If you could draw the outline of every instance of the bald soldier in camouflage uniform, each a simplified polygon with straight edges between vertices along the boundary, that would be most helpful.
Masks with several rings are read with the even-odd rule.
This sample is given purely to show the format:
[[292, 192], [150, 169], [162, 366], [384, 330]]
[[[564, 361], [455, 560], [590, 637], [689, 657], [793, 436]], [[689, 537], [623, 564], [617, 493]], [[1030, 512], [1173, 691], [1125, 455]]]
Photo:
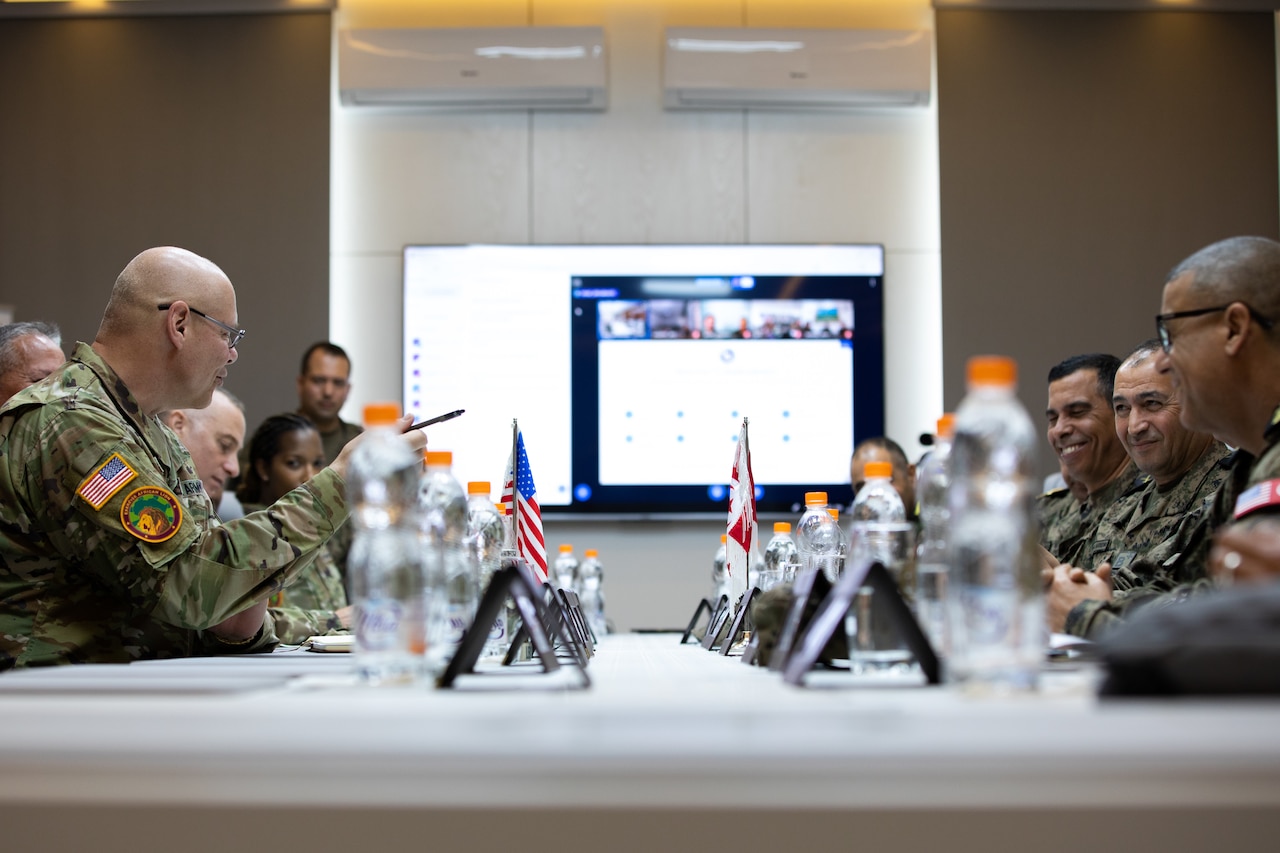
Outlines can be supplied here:
[[1103, 633], [1139, 608], [1173, 605], [1209, 591], [1224, 578], [1274, 579], [1280, 571], [1280, 560], [1264, 559], [1259, 549], [1249, 548], [1251, 530], [1280, 523], [1280, 406], [1280, 329], [1280, 243], [1261, 237], [1237, 237], [1215, 243], [1184, 260], [1166, 279], [1157, 327], [1163, 348], [1156, 361], [1172, 370], [1181, 398], [1180, 422], [1187, 430], [1214, 435], [1237, 450], [1231, 457], [1229, 474], [1215, 497], [1208, 524], [1216, 541], [1208, 559], [1208, 578], [1184, 583], [1167, 593], [1140, 594], [1136, 589], [1113, 601], [1108, 566], [1099, 567], [1097, 574], [1062, 565], [1048, 573], [1049, 595], [1069, 600], [1088, 605], [1093, 613], [1084, 629], [1091, 637]]
[[235, 293], [228, 278], [211, 262], [178, 248], [143, 251], [119, 275], [93, 346], [78, 343], [70, 361], [44, 381], [18, 393], [0, 412], [0, 668], [92, 661], [124, 661], [207, 652], [267, 649], [276, 641], [265, 611], [267, 598], [306, 567], [348, 513], [342, 489], [345, 458], [266, 511], [219, 526], [187, 452], [156, 416], [167, 409], [205, 407], [237, 357]]

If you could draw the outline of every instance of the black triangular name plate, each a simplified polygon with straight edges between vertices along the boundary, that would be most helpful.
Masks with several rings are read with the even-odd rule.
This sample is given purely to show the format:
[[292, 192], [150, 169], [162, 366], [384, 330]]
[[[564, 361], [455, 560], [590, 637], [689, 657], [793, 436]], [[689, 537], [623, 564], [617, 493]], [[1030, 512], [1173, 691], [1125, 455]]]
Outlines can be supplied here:
[[475, 618], [445, 670], [437, 679], [437, 686], [444, 688], [452, 687], [460, 675], [473, 672], [481, 654], [491, 625], [506, 605], [508, 598], [513, 599], [522, 621], [521, 629], [512, 638], [513, 646], [525, 636], [530, 640], [546, 674], [559, 669], [561, 664], [555, 653], [554, 639], [575, 650], [570, 664], [578, 671], [582, 687], [591, 686], [585, 667], [586, 654], [581, 652], [577, 640], [566, 631], [566, 620], [544, 601], [544, 593], [523, 563], [505, 564], [495, 572], [479, 604]]
[[743, 595], [737, 612], [731, 625], [728, 634], [720, 647], [719, 652], [722, 656], [728, 656], [730, 649], [737, 640], [743, 637], [749, 624], [750, 612], [750, 606], [754, 597], [759, 591], [757, 587], [753, 587]]
[[[707, 627], [708, 631], [713, 621], [717, 607], [708, 598], [701, 599], [680, 640], [681, 645], [687, 644], [692, 639], [702, 642], [696, 633], [696, 628], [704, 611], [708, 618]], [[722, 600], [726, 597], [721, 595]]]
[[861, 587], [869, 586], [919, 664], [929, 684], [939, 684], [941, 680], [939, 661], [926, 636], [920, 627], [892, 577], [883, 564], [866, 560], [854, 565], [847, 561], [843, 573], [824, 598], [806, 627], [800, 632], [794, 643], [794, 649], [787, 657], [783, 670], [784, 682], [802, 687], [805, 676], [813, 667], [836, 631], [844, 631], [845, 617]]

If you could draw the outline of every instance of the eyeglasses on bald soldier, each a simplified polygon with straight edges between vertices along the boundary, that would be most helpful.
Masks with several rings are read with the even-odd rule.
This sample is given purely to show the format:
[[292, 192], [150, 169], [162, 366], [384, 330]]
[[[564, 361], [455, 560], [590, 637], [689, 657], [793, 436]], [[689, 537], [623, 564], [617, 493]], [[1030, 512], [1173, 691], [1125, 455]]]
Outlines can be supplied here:
[[[193, 307], [188, 305], [190, 311], [216, 325], [226, 333], [226, 338], [229, 348], [235, 348], [245, 335], [247, 330], [231, 326]], [[160, 311], [167, 311], [173, 303], [165, 303], [157, 306]]]
[[1172, 345], [1172, 338], [1166, 323], [1171, 320], [1200, 316], [1219, 311], [1224, 311], [1236, 304], [1244, 305], [1251, 317], [1255, 321], [1265, 330], [1269, 330], [1274, 326], [1274, 321], [1263, 316], [1247, 303], [1237, 301], [1221, 305], [1197, 309], [1155, 315], [1156, 330], [1163, 349], [1167, 352]]

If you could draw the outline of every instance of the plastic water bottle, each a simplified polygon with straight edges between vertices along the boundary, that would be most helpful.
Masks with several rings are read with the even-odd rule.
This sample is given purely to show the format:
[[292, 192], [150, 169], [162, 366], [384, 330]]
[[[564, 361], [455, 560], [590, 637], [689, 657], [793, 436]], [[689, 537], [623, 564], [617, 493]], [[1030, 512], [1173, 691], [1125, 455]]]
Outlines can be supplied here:
[[802, 573], [821, 569], [830, 576], [838, 576], [841, 566], [841, 554], [844, 547], [844, 538], [837, 523], [828, 512], [827, 492], [807, 492], [805, 496], [806, 508], [796, 526], [795, 535], [796, 547]]
[[946, 660], [950, 653], [950, 632], [947, 608], [950, 535], [949, 489], [950, 485], [950, 459], [955, 415], [948, 413], [938, 419], [932, 451], [919, 467], [917, 477], [917, 492], [919, 499], [921, 530], [917, 549], [915, 611], [918, 621], [938, 656]]
[[891, 568], [894, 564], [894, 557], [889, 548], [889, 544], [874, 525], [906, 522], [906, 511], [902, 499], [892, 483], [892, 465], [888, 462], [868, 462], [863, 466], [864, 483], [855, 497], [850, 513], [850, 542], [862, 548], [863, 553]]
[[[494, 573], [500, 568], [505, 536], [505, 527], [497, 508], [490, 499], [491, 484], [487, 481], [473, 481], [467, 483], [468, 529], [468, 540], [473, 558], [478, 568], [478, 589], [481, 593], [488, 588]], [[499, 613], [491, 627], [484, 651], [484, 656], [501, 656], [505, 654], [508, 639], [506, 614]]]
[[[863, 471], [864, 483], [856, 495], [850, 513], [849, 546], [859, 560], [866, 559], [883, 564], [894, 577], [900, 588], [904, 586], [904, 547], [909, 547], [914, 558], [914, 541], [906, 524], [906, 511], [901, 497], [893, 485], [891, 462], [866, 462]], [[858, 591], [846, 625], [851, 641], [850, 655], [854, 668], [862, 670], [883, 669], [909, 660], [910, 655], [900, 634], [891, 623], [888, 609], [877, 598], [872, 587], [864, 585]]]
[[471, 556], [467, 543], [469, 519], [467, 497], [461, 485], [451, 474], [452, 454], [448, 451], [427, 451], [425, 455], [426, 468], [418, 495], [418, 504], [423, 531], [436, 562], [430, 569], [428, 581], [432, 587], [427, 625], [427, 665], [433, 673], [442, 670], [451, 658], [474, 617], [477, 603], [478, 568]]
[[949, 493], [951, 546], [952, 640], [950, 674], [967, 687], [980, 690], [1019, 691], [1036, 689], [1044, 644], [1043, 602], [1036, 544], [1034, 454], [1037, 436], [1033, 423], [1016, 396], [1016, 365], [1010, 358], [987, 356], [970, 359], [967, 372], [967, 394], [955, 414], [955, 431], [951, 454], [951, 485]]
[[852, 525], [861, 522], [905, 522], [906, 514], [903, 501], [892, 483], [892, 464], [888, 462], [869, 462], [864, 465], [864, 483], [856, 495], [850, 512]]
[[760, 587], [762, 592], [780, 584], [794, 580], [788, 574], [796, 557], [796, 546], [791, 534], [791, 524], [787, 522], [774, 522], [774, 532], [764, 551], [764, 564]]
[[556, 587], [570, 591], [576, 591], [577, 577], [580, 562], [574, 552], [573, 544], [563, 543], [559, 546], [559, 552], [553, 564], [553, 572]]
[[379, 685], [410, 683], [420, 677], [425, 643], [423, 605], [424, 575], [423, 554], [417, 534], [416, 499], [420, 476], [416, 455], [402, 439], [396, 426], [400, 411], [397, 403], [368, 404], [364, 411], [365, 434], [353, 450], [346, 477], [348, 498], [352, 506], [353, 539], [348, 556], [348, 571], [352, 590], [355, 642], [353, 661], [356, 673], [364, 683]]
[[598, 640], [607, 633], [607, 624], [605, 614], [605, 596], [602, 588], [603, 570], [596, 549], [586, 549], [584, 553], [584, 558], [579, 567], [579, 597], [582, 610], [592, 631]]
[[711, 600], [713, 605], [718, 605], [721, 596], [730, 596], [729, 576], [727, 570], [727, 534], [721, 534], [719, 545], [714, 555], [711, 575], [713, 584], [713, 591]]
[[[834, 566], [827, 568], [828, 576], [828, 580], [834, 584], [838, 578], [840, 572], [842, 572], [846, 562], [848, 550], [847, 547], [846, 537], [842, 536], [839, 545], [839, 557]], [[833, 507], [829, 506], [827, 510], [839, 530], [840, 525], [840, 511], [838, 507]]]

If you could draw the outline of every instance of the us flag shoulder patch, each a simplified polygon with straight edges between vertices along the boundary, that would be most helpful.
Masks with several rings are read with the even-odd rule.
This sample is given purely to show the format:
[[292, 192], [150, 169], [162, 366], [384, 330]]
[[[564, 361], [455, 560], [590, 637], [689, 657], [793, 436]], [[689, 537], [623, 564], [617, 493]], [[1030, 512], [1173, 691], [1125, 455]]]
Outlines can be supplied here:
[[1234, 508], [1234, 517], [1238, 520], [1255, 511], [1280, 505], [1280, 479], [1261, 481], [1240, 494]]
[[137, 472], [117, 453], [113, 453], [98, 469], [93, 472], [77, 490], [77, 494], [96, 510], [100, 509], [112, 496], [137, 476]]

